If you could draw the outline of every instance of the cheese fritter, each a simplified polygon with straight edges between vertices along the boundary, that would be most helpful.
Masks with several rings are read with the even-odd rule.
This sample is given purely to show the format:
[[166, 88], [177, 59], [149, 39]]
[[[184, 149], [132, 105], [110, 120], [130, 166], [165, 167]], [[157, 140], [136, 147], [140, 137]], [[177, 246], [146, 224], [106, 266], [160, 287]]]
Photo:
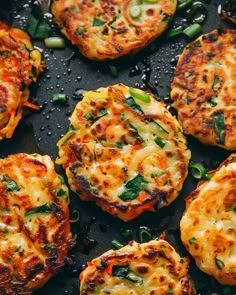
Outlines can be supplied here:
[[67, 188], [62, 177], [55, 172], [53, 163], [49, 156], [43, 156], [36, 154], [31, 155], [19, 153], [0, 160], [0, 294], [4, 295], [7, 294], [31, 294], [32, 291], [40, 287], [47, 282], [58, 269], [64, 264], [64, 260], [72, 243], [72, 236], [70, 232], [68, 203], [69, 201]]
[[32, 106], [28, 101], [30, 97], [29, 86], [32, 81], [35, 82], [38, 76], [43, 69], [44, 66], [41, 60], [41, 53], [37, 50], [33, 48], [28, 34], [19, 29], [7, 26], [4, 22], [0, 22], [0, 140], [4, 138], [11, 138], [16, 127], [22, 117], [24, 108], [28, 106]]
[[98, 60], [114, 59], [129, 53], [135, 53], [146, 46], [166, 30], [173, 15], [175, 13], [177, 0], [103, 0], [99, 1], [85, 0], [53, 0], [52, 7], [52, 12], [62, 32], [71, 42], [79, 47], [81, 53], [88, 58]]
[[218, 146], [228, 150], [236, 150], [236, 130], [234, 127], [236, 124], [236, 100], [235, 96], [236, 88], [236, 30], [215, 30], [200, 37], [195, 41], [187, 45], [179, 59], [171, 89], [171, 97], [174, 101], [173, 106], [178, 110], [178, 118], [183, 127], [185, 133], [193, 135], [200, 140], [203, 144]]
[[185, 258], [181, 258], [172, 246], [164, 240], [153, 240], [147, 243], [139, 244], [133, 241], [128, 245], [118, 250], [111, 250], [96, 258], [89, 262], [87, 267], [80, 275], [81, 282], [80, 287], [80, 295], [98, 294], [103, 295], [107, 294], [120, 295], [166, 295], [171, 294], [175, 295], [190, 294], [197, 294], [188, 275], [188, 260]]
[[190, 156], [190, 152], [186, 147], [186, 142], [179, 124], [175, 118], [166, 109], [163, 104], [151, 95], [140, 90], [128, 87], [122, 84], [117, 84], [106, 88], [100, 88], [94, 91], [85, 92], [82, 101], [78, 103], [70, 119], [71, 125], [68, 132], [58, 141], [59, 157], [56, 163], [63, 165], [72, 191], [76, 192], [82, 200], [93, 201], [104, 210], [126, 221], [131, 220], [147, 210], [153, 211], [169, 204], [177, 197], [181, 189], [187, 173], [187, 169]]
[[236, 192], [235, 188], [236, 176], [236, 154], [232, 154], [225, 162], [223, 162], [217, 170], [211, 172], [211, 180], [200, 182], [197, 188], [186, 200], [186, 210], [180, 223], [181, 234], [181, 238], [186, 248], [194, 258], [198, 267], [204, 272], [216, 278], [221, 284], [232, 285], [236, 285]]

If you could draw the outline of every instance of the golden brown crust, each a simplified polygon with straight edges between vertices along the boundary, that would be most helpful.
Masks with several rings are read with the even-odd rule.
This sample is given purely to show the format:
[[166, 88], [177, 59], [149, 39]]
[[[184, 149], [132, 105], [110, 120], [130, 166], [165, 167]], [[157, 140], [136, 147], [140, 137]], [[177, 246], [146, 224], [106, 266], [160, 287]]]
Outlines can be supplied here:
[[177, 66], [174, 79], [171, 88], [171, 97], [174, 101], [173, 105], [178, 111], [178, 118], [182, 125], [185, 133], [193, 135], [206, 145], [215, 145], [230, 150], [236, 150], [236, 132], [234, 127], [236, 124], [235, 110], [236, 74], [236, 62], [235, 58], [236, 52], [236, 30], [227, 30], [223, 32], [216, 30], [198, 38], [197, 40], [187, 45], [180, 57]]
[[43, 64], [41, 61], [41, 55], [39, 51], [33, 48], [28, 35], [20, 29], [10, 27], [0, 21], [0, 140], [5, 137], [8, 138], [12, 137], [14, 131], [22, 116], [24, 108], [30, 97], [30, 95], [28, 87], [31, 82], [36, 80], [38, 76], [43, 69]]
[[232, 285], [236, 285], [236, 195], [235, 187], [236, 175], [236, 155], [234, 154], [221, 164], [217, 170], [211, 172], [211, 179], [208, 181], [203, 181], [199, 184], [197, 189], [186, 199], [186, 210], [180, 223], [181, 234], [181, 238], [186, 248], [194, 258], [199, 268], [208, 274], [215, 277], [221, 284]]
[[171, 294], [175, 295], [190, 294], [196, 294], [191, 280], [188, 275], [188, 259], [180, 257], [171, 245], [164, 240], [153, 240], [147, 243], [139, 244], [133, 241], [126, 246], [116, 251], [111, 250], [96, 258], [89, 262], [87, 267], [80, 275], [81, 282], [80, 287], [80, 295], [98, 294], [103, 295], [107, 294], [120, 295], [164, 295]]
[[[132, 0], [94, 0], [96, 1], [88, 0], [81, 1], [73, 0], [54, 0], [52, 6], [52, 12], [63, 33], [72, 43], [78, 46], [82, 54], [88, 58], [97, 60], [114, 59], [126, 54], [136, 52], [150, 43], [166, 29], [171, 18], [175, 12], [177, 0], [144, 1]], [[130, 9], [138, 10], [138, 17], [130, 17]]]
[[68, 189], [63, 182], [61, 177], [55, 172], [53, 163], [48, 156], [41, 156], [37, 154], [30, 155], [24, 154], [16, 154], [0, 160], [0, 226], [0, 294], [29, 294], [34, 290], [40, 287], [47, 282], [58, 269], [63, 265], [72, 239], [70, 231], [68, 204]]
[[[143, 212], [148, 210], [152, 211], [169, 204], [178, 196], [186, 176], [190, 152], [186, 147], [186, 142], [179, 124], [175, 118], [165, 108], [163, 103], [157, 100], [151, 95], [139, 90], [130, 88], [122, 84], [118, 84], [108, 87], [86, 92], [84, 94], [83, 100], [77, 104], [70, 120], [73, 127], [58, 143], [59, 151], [57, 162], [65, 168], [71, 189], [78, 194], [82, 200], [93, 201], [104, 210], [126, 221], [130, 220], [138, 216]], [[144, 102], [139, 99], [132, 97], [132, 91], [146, 98], [149, 102]]]

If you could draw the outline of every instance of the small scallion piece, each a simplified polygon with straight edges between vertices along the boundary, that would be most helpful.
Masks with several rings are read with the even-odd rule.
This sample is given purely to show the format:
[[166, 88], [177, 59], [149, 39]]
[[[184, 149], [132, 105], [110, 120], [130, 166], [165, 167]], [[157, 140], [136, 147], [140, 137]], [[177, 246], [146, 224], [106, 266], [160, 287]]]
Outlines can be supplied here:
[[119, 249], [125, 246], [117, 240], [115, 238], [114, 241], [113, 239], [111, 243], [112, 245], [115, 249]]
[[142, 14], [142, 10], [140, 6], [138, 5], [133, 5], [135, 6], [131, 6], [129, 9], [129, 13], [131, 17], [135, 19], [140, 18]]
[[156, 144], [162, 148], [164, 148], [164, 147], [166, 144], [166, 142], [159, 137], [156, 137], [154, 140]]
[[218, 143], [224, 145], [225, 143], [225, 135], [224, 128], [225, 130], [224, 120], [224, 113], [218, 112], [213, 115], [213, 121], [215, 129], [217, 139]]
[[142, 243], [150, 241], [152, 238], [152, 237], [150, 229], [144, 226], [141, 226], [138, 231], [138, 237], [140, 242]]
[[8, 192], [12, 192], [19, 191], [20, 189], [20, 188], [17, 183], [13, 180], [9, 180], [9, 181], [4, 180], [3, 182], [6, 187], [6, 189]]
[[199, 36], [202, 32], [202, 26], [200, 24], [194, 23], [183, 30], [183, 34], [189, 38], [189, 39], [193, 39]]
[[70, 221], [70, 223], [74, 223], [79, 221], [80, 217], [80, 213], [79, 210], [73, 210], [71, 214]]
[[52, 102], [53, 101], [55, 103], [65, 103], [67, 100], [66, 95], [61, 93], [56, 93], [58, 94], [53, 94]]
[[178, 27], [170, 29], [167, 34], [167, 38], [177, 37], [178, 36], [182, 34], [183, 33], [183, 29], [182, 26], [178, 26]]
[[114, 65], [109, 65], [110, 70], [112, 77], [117, 77], [118, 75], [118, 71], [116, 66]]
[[203, 3], [199, 2], [194, 2], [191, 6], [191, 7], [188, 13], [189, 19], [194, 23], [203, 23], [205, 20], [207, 16], [207, 10], [203, 4]]
[[194, 0], [178, 0], [177, 7], [177, 11], [183, 10], [187, 8], [192, 2]]
[[106, 21], [100, 19], [95, 17], [93, 20], [93, 22], [92, 26], [95, 27], [103, 26], [106, 22]]
[[216, 257], [215, 258], [215, 263], [218, 269], [220, 270], [225, 266], [224, 262], [220, 259]]
[[200, 163], [196, 162], [190, 162], [189, 167], [191, 174], [195, 179], [199, 180], [203, 178], [209, 180], [211, 176], [207, 172], [207, 171], [204, 166]]
[[31, 209], [25, 212], [25, 217], [35, 214], [40, 213], [53, 213], [53, 211], [47, 204], [43, 204], [45, 205], [42, 205], [38, 207]]
[[151, 100], [149, 95], [143, 91], [138, 89], [135, 89], [131, 87], [130, 86], [129, 91], [130, 95], [135, 98], [145, 103], [149, 103]]
[[60, 188], [57, 192], [57, 196], [60, 197], [65, 195], [66, 193], [66, 191], [64, 189]]
[[189, 244], [191, 244], [191, 245], [195, 243], [197, 241], [195, 237], [194, 237], [190, 239], [189, 240]]
[[65, 46], [65, 40], [61, 37], [49, 37], [44, 39], [44, 43], [47, 48], [64, 48]]

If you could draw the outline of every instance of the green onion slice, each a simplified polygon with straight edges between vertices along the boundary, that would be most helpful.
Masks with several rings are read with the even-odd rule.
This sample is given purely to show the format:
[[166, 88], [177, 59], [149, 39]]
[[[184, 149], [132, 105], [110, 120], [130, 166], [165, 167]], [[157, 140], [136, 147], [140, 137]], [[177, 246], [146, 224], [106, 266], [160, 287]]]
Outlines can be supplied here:
[[115, 240], [112, 240], [111, 245], [112, 243], [112, 245], [115, 249], [119, 249], [125, 246], [117, 240], [113, 239]]
[[152, 237], [150, 229], [144, 226], [141, 226], [138, 231], [138, 237], [140, 242], [142, 243], [150, 241], [152, 238]]
[[25, 212], [25, 217], [35, 214], [40, 213], [53, 213], [53, 211], [47, 204], [43, 204], [45, 205], [42, 205], [33, 209], [31, 209]]
[[163, 149], [166, 144], [166, 142], [159, 137], [156, 137], [154, 140], [156, 144], [162, 148]]
[[218, 112], [213, 115], [213, 121], [216, 133], [216, 135], [217, 139], [220, 144], [224, 145], [225, 141], [225, 137], [224, 128], [225, 130], [224, 121], [224, 113]]
[[113, 265], [112, 270], [112, 276], [117, 277], [124, 278], [132, 282], [139, 284], [143, 284], [143, 279], [132, 271], [130, 270], [129, 265], [121, 265], [123, 266], [117, 265]]
[[147, 183], [148, 183], [142, 175], [138, 174], [133, 178], [128, 181], [125, 185], [125, 191], [118, 197], [124, 201], [130, 201], [136, 199], [141, 191], [145, 189], [146, 189]]
[[183, 10], [189, 6], [192, 2], [194, 0], [178, 0], [177, 9], [177, 11]]
[[61, 103], [65, 103], [67, 99], [65, 94], [59, 93], [57, 94], [53, 94], [52, 102], [53, 101], [54, 102]]
[[140, 18], [142, 14], [142, 10], [140, 6], [138, 5], [133, 5], [135, 6], [131, 6], [129, 9], [129, 13], [131, 17], [135, 19]]
[[221, 270], [225, 265], [223, 261], [216, 257], [215, 258], [215, 263], [218, 269]]
[[79, 221], [80, 217], [80, 213], [79, 210], [73, 210], [72, 214], [71, 212], [70, 223], [74, 223]]
[[145, 103], [149, 103], [151, 100], [149, 95], [141, 90], [132, 88], [131, 86], [129, 89], [129, 91], [130, 95], [135, 98]]
[[189, 38], [189, 39], [193, 39], [200, 35], [202, 32], [202, 26], [199, 24], [195, 23], [189, 26], [185, 29], [184, 28], [183, 34]]
[[178, 36], [182, 34], [183, 33], [183, 29], [182, 26], [179, 26], [175, 28], [169, 30], [167, 34], [167, 38], [177, 37]]
[[50, 37], [45, 39], [44, 38], [44, 43], [47, 48], [64, 48], [65, 46], [65, 42], [63, 38], [61, 37]]
[[207, 173], [207, 171], [201, 163], [195, 162], [190, 162], [189, 166], [190, 172], [191, 170], [191, 175], [196, 179], [200, 180], [200, 179], [204, 178], [208, 180], [210, 179], [210, 174]]

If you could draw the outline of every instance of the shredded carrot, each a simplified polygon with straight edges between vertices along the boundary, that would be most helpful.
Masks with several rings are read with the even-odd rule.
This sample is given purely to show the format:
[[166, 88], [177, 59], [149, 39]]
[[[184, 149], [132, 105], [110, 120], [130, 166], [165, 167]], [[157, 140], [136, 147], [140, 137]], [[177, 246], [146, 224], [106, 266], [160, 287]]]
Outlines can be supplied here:
[[9, 34], [11, 37], [13, 39], [18, 42], [19, 42], [19, 37], [12, 31], [10, 31]]
[[90, 141], [90, 139], [85, 137], [84, 137], [82, 141], [82, 143], [89, 143]]
[[148, 192], [142, 191], [141, 191], [138, 196], [138, 200], [142, 203], [146, 198], [148, 194], [146, 193]]
[[112, 264], [110, 264], [106, 267], [105, 271], [110, 275], [112, 275]]
[[35, 110], [39, 110], [40, 108], [40, 106], [39, 106], [27, 101], [23, 102], [23, 105], [30, 108]]
[[159, 239], [165, 240], [166, 236], [166, 233], [164, 232], [162, 232], [159, 237]]
[[89, 266], [93, 266], [94, 264], [91, 262], [87, 262], [88, 267]]
[[157, 157], [160, 168], [164, 170], [165, 169], [167, 168], [167, 163], [165, 159], [166, 158], [158, 157]]
[[16, 112], [16, 111], [17, 110], [13, 109], [9, 111], [9, 115], [11, 116], [15, 116]]
[[79, 279], [82, 280], [83, 278], [83, 272], [81, 272], [79, 276]]

